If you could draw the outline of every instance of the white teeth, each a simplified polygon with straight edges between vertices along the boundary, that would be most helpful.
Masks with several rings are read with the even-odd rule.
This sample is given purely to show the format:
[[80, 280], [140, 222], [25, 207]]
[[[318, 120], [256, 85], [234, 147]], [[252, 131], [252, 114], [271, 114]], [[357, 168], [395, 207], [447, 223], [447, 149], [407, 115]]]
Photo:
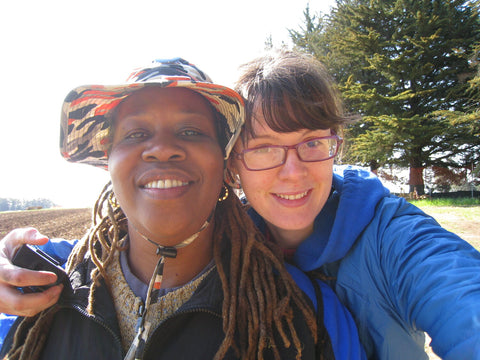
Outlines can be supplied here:
[[164, 180], [159, 180], [151, 182], [145, 185], [144, 187], [150, 189], [156, 188], [159, 189], [166, 189], [188, 185], [188, 182], [179, 181], [179, 180], [166, 179]]
[[279, 197], [283, 199], [291, 200], [295, 200], [300, 199], [306, 196], [308, 192], [309, 191], [305, 191], [305, 192], [293, 195], [275, 194]]

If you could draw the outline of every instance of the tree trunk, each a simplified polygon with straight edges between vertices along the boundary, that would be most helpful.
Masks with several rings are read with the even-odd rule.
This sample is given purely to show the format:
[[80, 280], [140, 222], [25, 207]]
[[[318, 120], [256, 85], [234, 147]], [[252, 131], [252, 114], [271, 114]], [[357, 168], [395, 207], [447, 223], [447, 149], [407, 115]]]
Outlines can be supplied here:
[[376, 160], [372, 160], [369, 162], [370, 170], [373, 174], [377, 175], [379, 166], [377, 161]]
[[410, 187], [410, 193], [416, 193], [418, 197], [419, 196], [426, 194], [425, 193], [423, 177], [423, 167], [410, 167], [409, 183]]

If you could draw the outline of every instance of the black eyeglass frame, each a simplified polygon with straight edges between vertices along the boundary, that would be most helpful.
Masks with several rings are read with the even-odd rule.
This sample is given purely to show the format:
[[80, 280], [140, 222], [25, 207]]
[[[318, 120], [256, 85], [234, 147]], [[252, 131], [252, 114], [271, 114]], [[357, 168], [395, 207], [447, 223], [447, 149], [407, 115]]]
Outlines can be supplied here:
[[[240, 153], [233, 151], [232, 152], [236, 159], [241, 160], [246, 169], [250, 171], [259, 171], [268, 170], [279, 167], [285, 164], [287, 158], [288, 150], [295, 149], [297, 153], [299, 159], [303, 162], [319, 162], [328, 160], [334, 158], [338, 153], [339, 149], [343, 143], [343, 139], [333, 132], [330, 136], [312, 138], [301, 142], [294, 145], [265, 145], [252, 148], [243, 149]], [[253, 169], [249, 167], [246, 163], [244, 158], [244, 154], [250, 152], [255, 151], [263, 148], [282, 148], [285, 150], [283, 159], [281, 163], [277, 165], [260, 169]], [[298, 151], [298, 147], [306, 143], [318, 140], [327, 140], [330, 139], [336, 139], [336, 146], [334, 154], [326, 158], [317, 160], [304, 160]]]

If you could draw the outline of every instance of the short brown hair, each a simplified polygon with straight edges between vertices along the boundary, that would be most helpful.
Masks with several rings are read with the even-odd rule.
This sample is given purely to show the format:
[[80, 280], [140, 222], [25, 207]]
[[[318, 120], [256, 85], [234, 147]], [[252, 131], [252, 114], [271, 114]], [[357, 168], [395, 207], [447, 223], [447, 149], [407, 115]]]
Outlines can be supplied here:
[[246, 99], [246, 118], [243, 138], [256, 137], [253, 130], [254, 110], [261, 111], [268, 126], [276, 132], [290, 132], [305, 129], [331, 129], [338, 133], [342, 131], [344, 125], [355, 120], [352, 116], [345, 115], [342, 102], [335, 83], [322, 63], [309, 55], [295, 51], [283, 50], [275, 50], [253, 60], [240, 67], [241, 73], [234, 89]]

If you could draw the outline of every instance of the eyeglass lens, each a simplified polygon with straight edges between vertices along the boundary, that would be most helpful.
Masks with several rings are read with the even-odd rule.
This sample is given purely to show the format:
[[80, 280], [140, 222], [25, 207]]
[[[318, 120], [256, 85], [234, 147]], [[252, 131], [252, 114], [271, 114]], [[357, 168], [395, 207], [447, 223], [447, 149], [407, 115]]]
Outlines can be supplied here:
[[265, 146], [252, 149], [248, 149], [243, 153], [243, 157], [245, 164], [249, 169], [254, 170], [268, 169], [282, 165], [286, 159], [288, 149], [296, 148], [298, 156], [302, 161], [311, 162], [327, 160], [335, 156], [337, 149], [337, 138], [317, 138], [292, 146]]

